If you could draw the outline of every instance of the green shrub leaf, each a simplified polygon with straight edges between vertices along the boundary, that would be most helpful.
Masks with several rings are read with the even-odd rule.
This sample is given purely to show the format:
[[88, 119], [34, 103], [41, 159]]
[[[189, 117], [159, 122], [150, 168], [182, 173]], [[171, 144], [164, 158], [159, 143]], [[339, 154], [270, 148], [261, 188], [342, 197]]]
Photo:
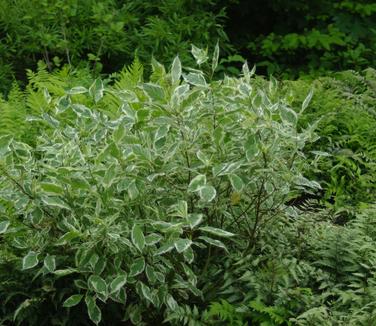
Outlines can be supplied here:
[[231, 184], [233, 188], [236, 192], [241, 192], [243, 190], [244, 184], [243, 180], [238, 176], [235, 174], [231, 174], [229, 175], [228, 175]]
[[97, 275], [91, 275], [88, 280], [88, 284], [90, 288], [91, 288], [96, 292], [103, 295], [107, 295], [107, 285], [104, 279]]
[[216, 195], [216, 191], [214, 187], [206, 185], [200, 188], [199, 189], [199, 194], [202, 200], [206, 202], [210, 202], [214, 199]]
[[188, 191], [191, 192], [195, 192], [197, 191], [206, 184], [206, 176], [201, 174], [198, 175], [192, 179], [188, 187]]
[[97, 325], [101, 322], [102, 316], [101, 311], [97, 305], [94, 297], [90, 296], [87, 296], [86, 295], [85, 300], [87, 307], [89, 318]]
[[176, 250], [180, 253], [184, 252], [186, 250], [191, 246], [192, 242], [190, 239], [179, 239], [174, 243]]
[[214, 235], [216, 235], [220, 237], [231, 237], [235, 235], [235, 234], [232, 233], [224, 230], [208, 226], [203, 226], [205, 227], [201, 227], [198, 229], [204, 232], [210, 233]]
[[68, 206], [64, 201], [57, 197], [43, 197], [42, 200], [46, 205], [60, 208], [70, 210], [69, 204]]
[[83, 295], [79, 294], [75, 294], [66, 299], [63, 304], [63, 307], [68, 308], [75, 306], [78, 304], [79, 304], [83, 297]]
[[22, 269], [24, 270], [29, 269], [35, 267], [38, 263], [39, 262], [38, 258], [38, 254], [35, 252], [33, 251], [31, 251], [23, 258], [22, 263]]
[[8, 221], [3, 221], [1, 222], [0, 223], [0, 234], [2, 234], [6, 233], [7, 230], [10, 225], [10, 222]]
[[135, 224], [132, 229], [132, 236], [131, 234], [132, 242], [141, 253], [145, 246], [145, 238], [143, 233], [140, 227], [136, 224]]
[[55, 257], [53, 256], [47, 255], [44, 260], [44, 265], [49, 272], [54, 272], [54, 271], [56, 268], [56, 264]]
[[145, 262], [144, 258], [137, 258], [132, 264], [130, 268], [129, 276], [132, 277], [136, 276], [143, 272], [145, 267]]
[[127, 275], [125, 274], [121, 274], [123, 275], [117, 275], [114, 280], [110, 283], [110, 293], [114, 293], [117, 292], [126, 284], [127, 280]]
[[178, 83], [181, 77], [182, 72], [182, 68], [180, 60], [178, 56], [176, 56], [172, 64], [171, 73], [172, 82], [173, 84]]

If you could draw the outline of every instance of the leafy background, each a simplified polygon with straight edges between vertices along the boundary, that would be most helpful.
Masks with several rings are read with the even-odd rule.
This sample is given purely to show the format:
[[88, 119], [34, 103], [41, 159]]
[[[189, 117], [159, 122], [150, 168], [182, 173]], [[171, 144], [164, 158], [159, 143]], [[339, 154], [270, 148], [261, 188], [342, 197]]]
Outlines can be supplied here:
[[371, 1], [249, 1], [229, 0], [197, 1], [40, 1], [0, 1], [0, 269], [0, 325], [85, 325], [98, 324], [151, 325], [376, 325], [375, 261], [376, 175], [376, 137], [375, 4]]

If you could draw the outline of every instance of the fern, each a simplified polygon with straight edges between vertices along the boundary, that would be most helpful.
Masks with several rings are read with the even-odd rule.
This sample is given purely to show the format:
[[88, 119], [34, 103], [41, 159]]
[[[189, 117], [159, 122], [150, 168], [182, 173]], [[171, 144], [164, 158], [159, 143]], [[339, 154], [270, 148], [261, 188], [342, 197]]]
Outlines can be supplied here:
[[136, 56], [131, 65], [124, 67], [119, 73], [114, 75], [116, 79], [115, 81], [114, 88], [115, 90], [119, 90], [134, 89], [139, 83], [143, 82], [143, 78], [144, 70], [143, 66], [137, 56]]
[[246, 306], [237, 307], [223, 299], [219, 302], [215, 302], [211, 304], [209, 310], [206, 315], [215, 325], [219, 325], [220, 322], [225, 322], [225, 325], [242, 326], [250, 324], [248, 323], [266, 326], [291, 325], [288, 321], [288, 313], [283, 307], [268, 306], [264, 305], [261, 301], [257, 300], [252, 301]]
[[225, 300], [222, 299], [220, 302], [215, 302], [211, 304], [209, 310], [206, 317], [213, 321], [216, 321], [215, 324], [219, 325], [220, 322], [226, 322], [226, 325], [241, 326], [247, 325], [247, 323], [244, 319], [244, 316], [236, 310], [236, 308]]
[[251, 315], [252, 321], [256, 321], [260, 323], [260, 325], [268, 325], [272, 326], [283, 325], [291, 325], [287, 320], [288, 313], [285, 309], [281, 307], [269, 306], [265, 306], [262, 302], [257, 300], [254, 300], [250, 302], [249, 306], [252, 310]]
[[191, 306], [187, 305], [182, 305], [177, 307], [172, 311], [168, 313], [168, 317], [164, 320], [164, 323], [168, 323], [167, 322], [171, 325], [175, 325], [177, 326], [181, 325], [196, 326], [201, 326], [202, 324], [201, 320], [201, 316], [198, 309], [195, 305]]
[[13, 85], [8, 95], [8, 100], [0, 99], [0, 134], [7, 135], [11, 135], [16, 139], [21, 137], [24, 131], [26, 126], [25, 122], [26, 112], [26, 108], [25, 104], [24, 93], [20, 89], [17, 83], [13, 83]]

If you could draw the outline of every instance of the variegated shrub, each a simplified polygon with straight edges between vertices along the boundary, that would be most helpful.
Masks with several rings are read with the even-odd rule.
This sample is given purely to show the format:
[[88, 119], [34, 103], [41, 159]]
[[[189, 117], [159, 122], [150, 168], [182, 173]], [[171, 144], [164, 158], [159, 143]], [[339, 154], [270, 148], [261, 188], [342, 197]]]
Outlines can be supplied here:
[[[112, 85], [96, 80], [90, 88], [76, 87], [58, 96], [45, 89], [40, 113], [28, 118], [29, 127], [39, 126], [40, 132], [33, 147], [7, 136], [0, 138], [0, 242], [0, 292], [2, 321], [40, 325], [83, 325], [91, 322], [106, 324], [128, 320], [137, 325], [156, 325], [164, 320], [181, 325], [183, 321], [174, 321], [173, 313], [186, 304], [198, 304], [205, 299], [204, 283], [206, 270], [213, 259], [235, 250], [246, 255], [257, 243], [261, 230], [281, 216], [295, 213], [284, 205], [292, 192], [302, 188], [318, 188], [318, 184], [308, 180], [300, 173], [304, 164], [303, 146], [314, 137], [313, 129], [297, 130], [298, 114], [282, 102], [272, 102], [267, 95], [275, 89], [272, 81], [265, 91], [253, 89], [252, 71], [244, 64], [242, 77], [210, 81], [218, 59], [218, 49], [207, 73], [194, 69], [182, 69], [179, 59], [175, 58], [169, 73], [155, 61], [150, 82], [143, 82], [141, 75], [121, 80]], [[200, 65], [208, 60], [205, 51], [195, 48], [193, 54]], [[308, 105], [308, 97], [301, 110]]]

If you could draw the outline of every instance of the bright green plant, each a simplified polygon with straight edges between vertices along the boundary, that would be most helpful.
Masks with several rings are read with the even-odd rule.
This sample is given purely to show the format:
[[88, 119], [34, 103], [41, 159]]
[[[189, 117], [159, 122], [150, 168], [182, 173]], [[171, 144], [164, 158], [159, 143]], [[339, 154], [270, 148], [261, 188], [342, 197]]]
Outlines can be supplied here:
[[[205, 282], [214, 265], [223, 263], [217, 259], [233, 250], [242, 256], [253, 252], [266, 228], [287, 214], [286, 200], [294, 189], [319, 188], [318, 184], [305, 178], [300, 172], [305, 164], [302, 150], [307, 142], [315, 138], [312, 127], [298, 132], [297, 125], [300, 115], [281, 102], [272, 102], [263, 90], [254, 90], [252, 75], [245, 63], [242, 77], [209, 82], [218, 64], [219, 50], [217, 46], [206, 73], [196, 69], [183, 69], [179, 57], [175, 58], [169, 71], [155, 61], [149, 83], [143, 81], [141, 66], [137, 61], [120, 75], [112, 87], [98, 79], [91, 84], [65, 89], [58, 83], [61, 79], [54, 75], [52, 86], [38, 75], [32, 77], [41, 106], [28, 119], [31, 127], [38, 126], [40, 130], [32, 146], [21, 140], [5, 135], [0, 138], [0, 231], [1, 235], [0, 290], [2, 322], [27, 323], [31, 325], [67, 324], [76, 325], [127, 320], [136, 325], [166, 323], [182, 325], [198, 318], [192, 301], [204, 306], [206, 295], [214, 291]], [[192, 53], [199, 66], [209, 60], [206, 51], [193, 46]], [[40, 98], [38, 85], [46, 85]], [[308, 106], [308, 98], [303, 104], [301, 112]], [[180, 319], [179, 311], [186, 316]]]
[[279, 307], [270, 307], [266, 306], [261, 302], [257, 300], [251, 301], [248, 306], [244, 306], [236, 308], [225, 300], [220, 301], [222, 302], [216, 302], [211, 305], [206, 317], [210, 320], [213, 325], [217, 325], [224, 324], [222, 325], [245, 326], [250, 324], [248, 323], [266, 326], [289, 325], [288, 318], [286, 315], [286, 309]]

